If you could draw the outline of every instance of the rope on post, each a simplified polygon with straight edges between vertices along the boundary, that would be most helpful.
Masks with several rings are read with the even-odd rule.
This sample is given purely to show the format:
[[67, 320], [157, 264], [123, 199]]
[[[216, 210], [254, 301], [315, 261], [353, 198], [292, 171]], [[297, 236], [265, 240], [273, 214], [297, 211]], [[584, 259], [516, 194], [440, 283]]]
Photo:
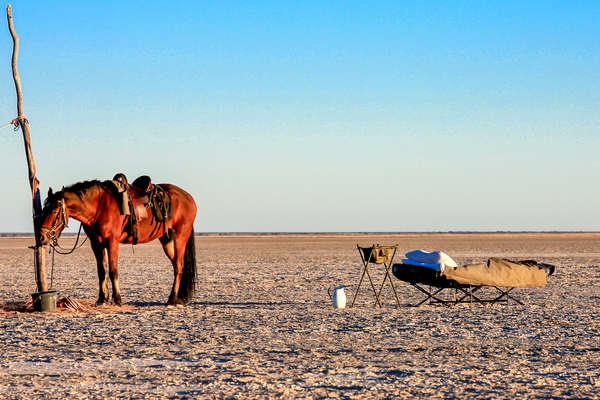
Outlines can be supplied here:
[[24, 121], [23, 122], [28, 124], [29, 123], [25, 115], [21, 115], [14, 119], [12, 121], [1, 126], [0, 125], [0, 129], [13, 125], [14, 126], [13, 130], [16, 131], [19, 129], [20, 125], [20, 121]]

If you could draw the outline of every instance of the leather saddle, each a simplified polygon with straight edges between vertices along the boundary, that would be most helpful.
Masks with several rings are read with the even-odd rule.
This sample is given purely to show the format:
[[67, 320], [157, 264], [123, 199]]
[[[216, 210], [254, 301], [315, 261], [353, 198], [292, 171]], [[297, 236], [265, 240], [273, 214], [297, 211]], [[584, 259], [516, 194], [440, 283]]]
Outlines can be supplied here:
[[154, 190], [155, 186], [151, 181], [150, 177], [146, 175], [142, 175], [133, 181], [130, 186], [132, 190], [138, 194], [148, 194]]
[[150, 177], [145, 175], [136, 178], [133, 183], [129, 184], [125, 175], [121, 173], [117, 173], [113, 178], [112, 182], [117, 192], [116, 198], [120, 208], [121, 214], [130, 216], [129, 222], [126, 228], [131, 236], [134, 244], [138, 243], [137, 227], [138, 223], [149, 218], [153, 217], [158, 221], [168, 221], [172, 216], [172, 207], [170, 198], [166, 191], [158, 185], [153, 184]]

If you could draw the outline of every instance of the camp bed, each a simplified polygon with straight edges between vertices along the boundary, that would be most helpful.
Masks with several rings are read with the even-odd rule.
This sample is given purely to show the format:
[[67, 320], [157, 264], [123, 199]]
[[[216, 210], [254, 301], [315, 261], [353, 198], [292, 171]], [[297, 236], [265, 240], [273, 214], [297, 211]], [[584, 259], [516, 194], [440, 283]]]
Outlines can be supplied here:
[[[460, 303], [494, 303], [503, 302], [508, 303], [509, 299], [519, 304], [524, 304], [511, 293], [516, 288], [544, 287], [547, 283], [547, 277], [554, 273], [555, 266], [530, 260], [514, 261], [501, 258], [491, 258], [483, 263], [437, 269], [417, 265], [403, 264], [393, 264], [392, 272], [395, 277], [410, 284], [426, 296], [423, 300], [413, 305], [417, 307], [427, 302], [448, 306]], [[448, 289], [454, 289], [454, 297], [443, 296], [443, 292]], [[482, 289], [488, 287], [492, 288], [493, 295], [485, 295]]]

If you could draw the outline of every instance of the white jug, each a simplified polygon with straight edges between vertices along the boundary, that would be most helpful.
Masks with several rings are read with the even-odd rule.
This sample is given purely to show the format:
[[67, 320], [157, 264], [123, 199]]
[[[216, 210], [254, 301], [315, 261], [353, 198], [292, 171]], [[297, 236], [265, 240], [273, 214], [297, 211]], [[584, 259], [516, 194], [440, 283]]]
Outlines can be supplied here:
[[334, 308], [341, 309], [345, 308], [346, 304], [346, 296], [344, 290], [345, 285], [340, 285], [334, 289], [333, 295], [330, 294], [331, 296]]

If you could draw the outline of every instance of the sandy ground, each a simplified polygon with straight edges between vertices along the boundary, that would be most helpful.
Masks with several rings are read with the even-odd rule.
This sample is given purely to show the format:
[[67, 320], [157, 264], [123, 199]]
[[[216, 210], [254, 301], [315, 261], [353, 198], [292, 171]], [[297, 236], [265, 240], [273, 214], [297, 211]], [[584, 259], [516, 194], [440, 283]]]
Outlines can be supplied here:
[[[124, 307], [90, 308], [87, 312], [28, 313], [8, 311], [34, 292], [31, 239], [0, 238], [0, 301], [4, 310], [0, 315], [0, 398], [9, 398], [337, 398], [541, 398], [600, 398], [600, 234], [408, 234], [400, 235], [201, 236], [196, 239], [199, 270], [198, 294], [186, 308], [167, 308], [163, 305], [170, 291], [172, 269], [159, 244], [121, 247], [120, 277]], [[481, 261], [492, 255], [517, 259], [532, 258], [559, 266], [547, 287], [515, 291], [524, 304], [443, 307], [430, 304], [417, 308], [407, 306], [423, 296], [409, 285], [394, 279], [402, 307], [396, 308], [389, 285], [384, 290], [384, 308], [374, 308], [374, 295], [361, 289], [355, 308], [333, 310], [326, 290], [339, 284], [356, 284], [362, 267], [355, 244], [399, 244], [401, 253], [413, 249], [443, 249], [460, 263]], [[53, 284], [61, 296], [68, 295], [88, 305], [97, 297], [96, 268], [88, 245], [70, 256], [57, 256]], [[382, 269], [374, 269], [377, 283], [383, 278]], [[63, 246], [72, 245], [72, 238], [61, 239]], [[346, 289], [351, 300], [354, 288]]]

